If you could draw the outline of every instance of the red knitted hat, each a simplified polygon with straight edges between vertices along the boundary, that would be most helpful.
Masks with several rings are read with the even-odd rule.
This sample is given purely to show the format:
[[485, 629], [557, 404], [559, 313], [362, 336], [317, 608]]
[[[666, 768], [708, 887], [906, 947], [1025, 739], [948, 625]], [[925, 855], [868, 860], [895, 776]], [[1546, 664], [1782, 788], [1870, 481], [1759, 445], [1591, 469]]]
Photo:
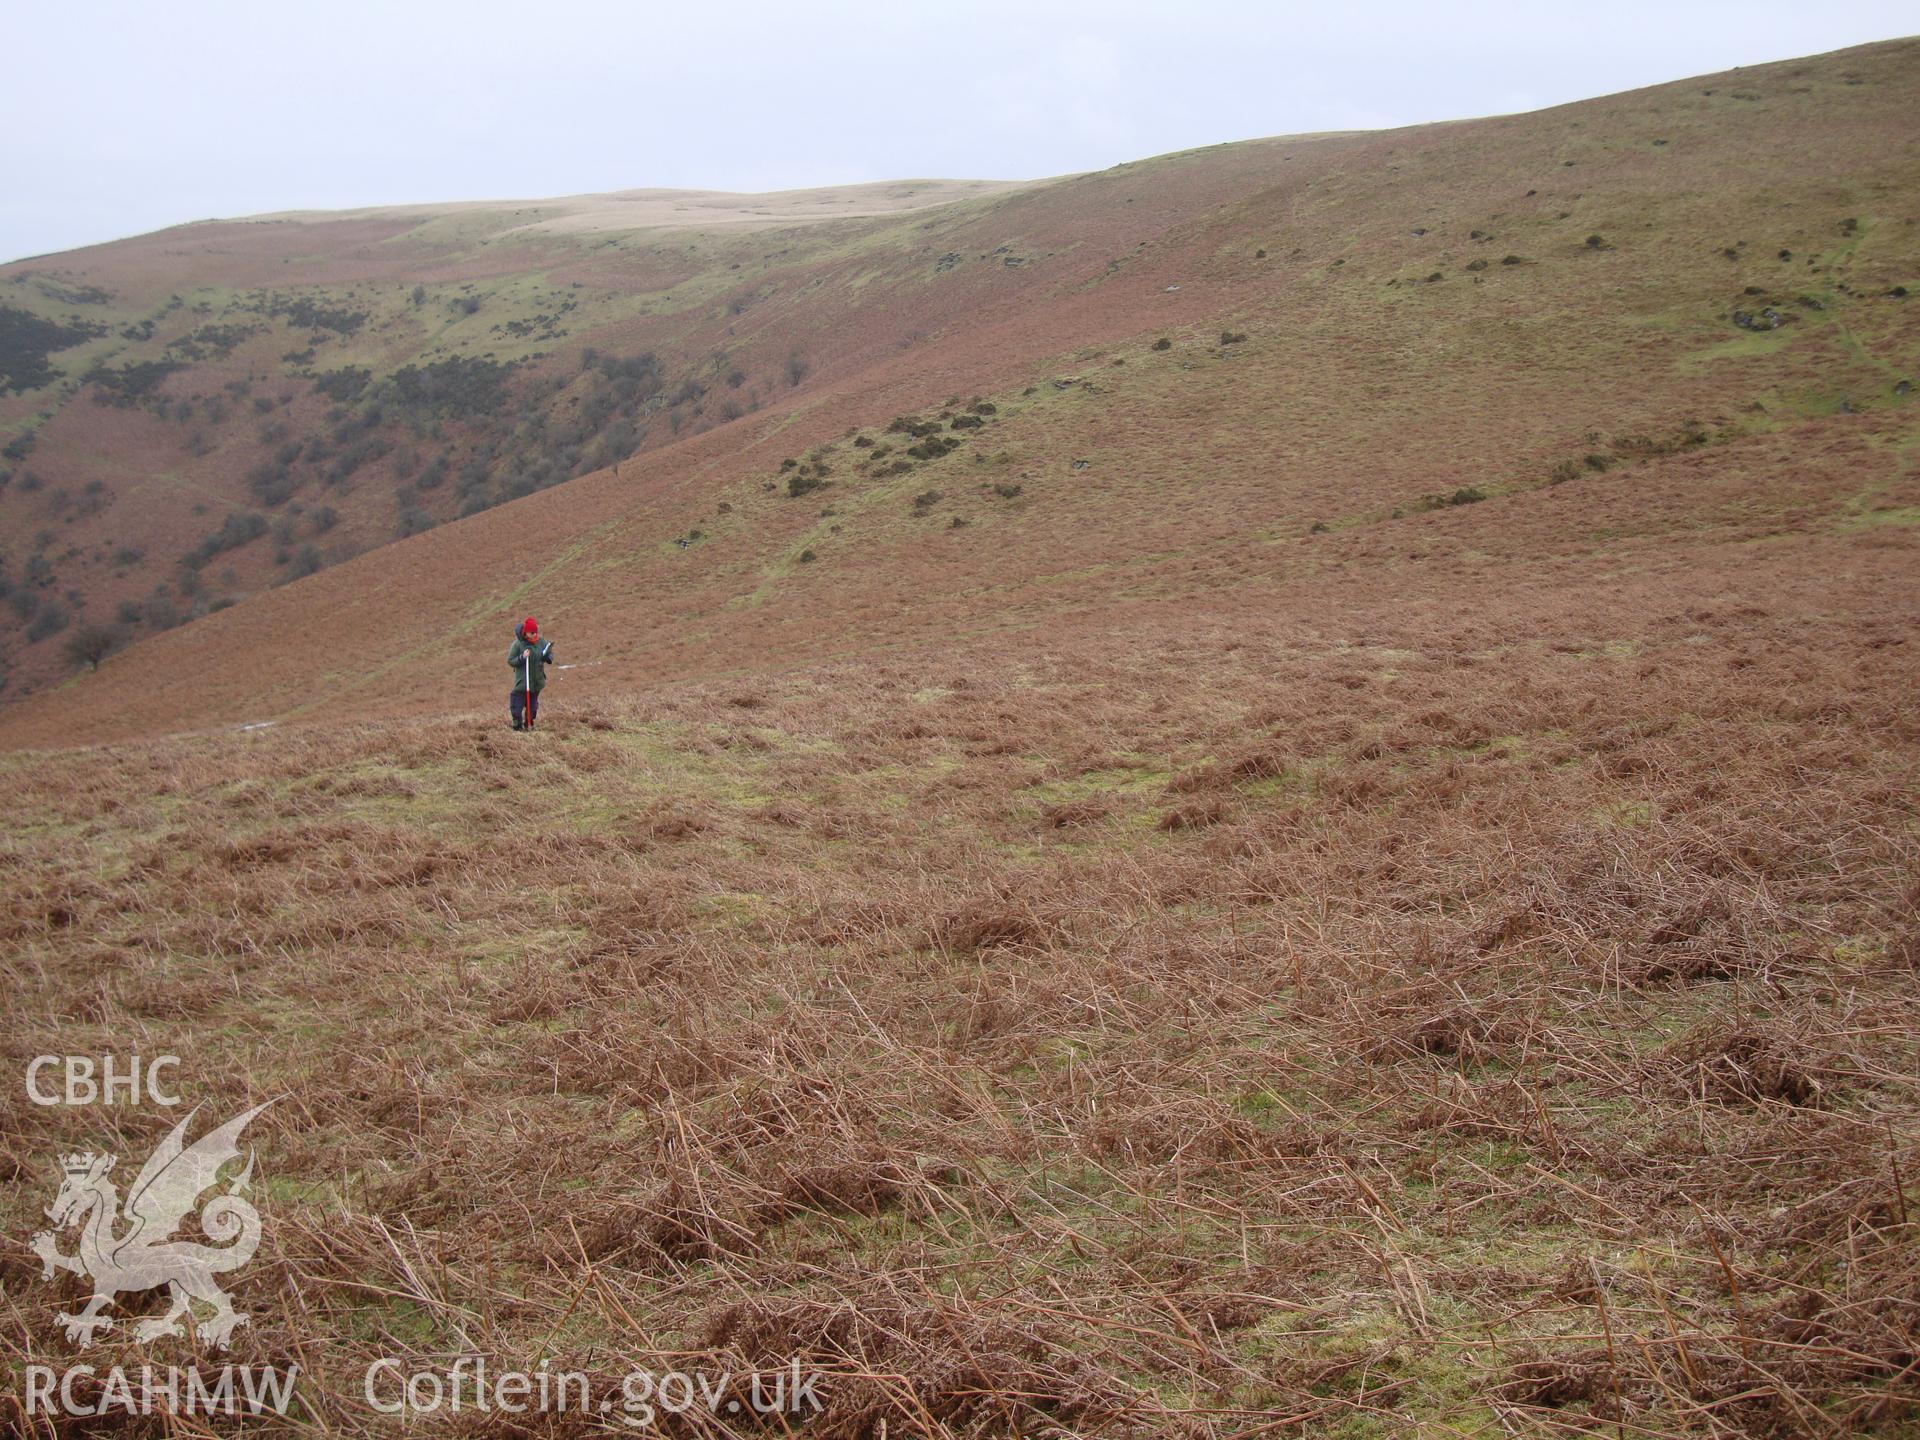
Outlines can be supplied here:
[[538, 633], [538, 628], [537, 623], [534, 617], [528, 616], [524, 622], [522, 627], [524, 632], [529, 635], [534, 635]]

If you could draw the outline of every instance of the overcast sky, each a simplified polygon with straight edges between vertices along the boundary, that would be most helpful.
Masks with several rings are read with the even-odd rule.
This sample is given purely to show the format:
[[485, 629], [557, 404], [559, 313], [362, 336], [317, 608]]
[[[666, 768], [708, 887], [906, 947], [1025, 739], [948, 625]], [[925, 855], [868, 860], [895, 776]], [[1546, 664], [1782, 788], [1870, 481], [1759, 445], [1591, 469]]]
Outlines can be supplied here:
[[1835, 49], [1916, 29], [1914, 3], [1590, 0], [1586, 3], [1239, 3], [1049, 0], [831, 0], [827, 3], [687, 0], [205, 0], [7, 5], [7, 81], [0, 91], [0, 259], [50, 252], [201, 218], [393, 202], [545, 196], [645, 186], [753, 190], [908, 177], [1028, 178], [1071, 172], [1218, 141], [1320, 130], [1388, 126], [1527, 109], [1731, 67]]

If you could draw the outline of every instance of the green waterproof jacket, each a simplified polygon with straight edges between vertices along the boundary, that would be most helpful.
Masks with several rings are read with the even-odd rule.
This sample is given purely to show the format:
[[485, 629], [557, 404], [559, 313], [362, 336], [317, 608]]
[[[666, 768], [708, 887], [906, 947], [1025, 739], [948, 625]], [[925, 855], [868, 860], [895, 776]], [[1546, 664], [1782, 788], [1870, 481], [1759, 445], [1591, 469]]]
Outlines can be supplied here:
[[553, 646], [551, 641], [529, 643], [523, 633], [517, 633], [507, 656], [507, 662], [514, 674], [513, 693], [520, 693], [530, 688], [536, 695], [544, 688], [546, 667], [553, 659]]

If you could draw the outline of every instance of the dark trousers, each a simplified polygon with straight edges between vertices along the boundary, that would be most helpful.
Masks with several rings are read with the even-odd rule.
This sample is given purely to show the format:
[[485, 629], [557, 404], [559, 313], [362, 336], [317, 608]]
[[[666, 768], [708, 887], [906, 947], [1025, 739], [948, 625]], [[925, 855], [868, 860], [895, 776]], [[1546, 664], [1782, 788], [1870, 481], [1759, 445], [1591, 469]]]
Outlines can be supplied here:
[[539, 695], [537, 691], [529, 692], [514, 690], [510, 695], [510, 719], [515, 728], [531, 728], [536, 720], [539, 706]]

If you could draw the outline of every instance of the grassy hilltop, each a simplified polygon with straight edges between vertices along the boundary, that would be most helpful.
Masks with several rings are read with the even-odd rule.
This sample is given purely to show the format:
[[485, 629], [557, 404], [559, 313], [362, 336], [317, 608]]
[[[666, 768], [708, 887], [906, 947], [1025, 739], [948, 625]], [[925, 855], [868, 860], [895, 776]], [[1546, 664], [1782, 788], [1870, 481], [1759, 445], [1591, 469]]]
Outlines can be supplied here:
[[[812, 1435], [1910, 1435], [1920, 1406], [1920, 1094], [1920, 608], [1919, 44], [1901, 41], [1498, 120], [1219, 147], [1015, 189], [867, 198], [871, 214], [624, 228], [611, 202], [199, 226], [0, 271], [0, 301], [55, 324], [183, 302], [140, 342], [89, 334], [45, 356], [62, 374], [0, 402], [45, 483], [0, 490], [10, 582], [109, 597], [118, 540], [128, 594], [237, 600], [67, 676], [57, 631], [10, 652], [31, 694], [0, 709], [9, 1064], [46, 1051], [180, 1053], [183, 1090], [222, 1116], [279, 1096], [255, 1127], [266, 1242], [239, 1280], [235, 1359], [305, 1365], [303, 1433], [392, 1433], [358, 1392], [373, 1355], [619, 1372], [807, 1363], [830, 1373]], [[129, 1109], [74, 1122], [6, 1091], [4, 1235], [38, 1229], [61, 1151], [83, 1140], [142, 1157], [175, 1117]], [[16, 1245], [0, 1250], [10, 1360], [63, 1354], [51, 1312], [82, 1297]], [[563, 649], [543, 735], [505, 733], [500, 657], [529, 610]], [[192, 325], [254, 331], [122, 395], [203, 302]], [[303, 447], [272, 504], [249, 477], [276, 424]], [[325, 563], [284, 586], [273, 526], [300, 506], [291, 536]], [[131, 1343], [123, 1320], [94, 1361], [189, 1353]]]

